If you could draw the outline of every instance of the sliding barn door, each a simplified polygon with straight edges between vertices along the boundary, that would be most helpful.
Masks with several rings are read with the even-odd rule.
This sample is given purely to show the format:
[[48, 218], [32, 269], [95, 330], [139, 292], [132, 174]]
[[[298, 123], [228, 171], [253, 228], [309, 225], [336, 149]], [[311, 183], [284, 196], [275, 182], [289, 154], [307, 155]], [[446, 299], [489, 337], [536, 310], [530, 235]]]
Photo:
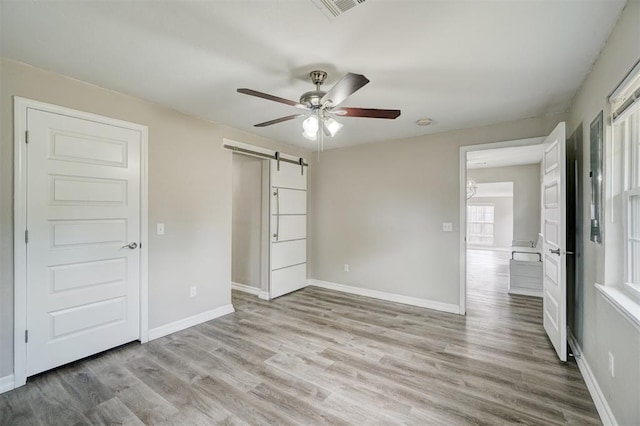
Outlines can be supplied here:
[[306, 286], [307, 272], [307, 167], [302, 174], [301, 166], [288, 163], [280, 162], [279, 166], [277, 160], [271, 160], [270, 167], [270, 214], [271, 218], [270, 229], [271, 242], [270, 247], [270, 298], [278, 297]]

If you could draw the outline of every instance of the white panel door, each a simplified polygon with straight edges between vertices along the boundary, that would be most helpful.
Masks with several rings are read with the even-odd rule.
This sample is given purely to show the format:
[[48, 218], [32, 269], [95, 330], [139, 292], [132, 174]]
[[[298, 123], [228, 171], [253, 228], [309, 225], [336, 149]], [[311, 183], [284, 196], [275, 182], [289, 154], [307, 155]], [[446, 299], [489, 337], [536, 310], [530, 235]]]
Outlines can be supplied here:
[[271, 159], [270, 166], [271, 198], [270, 207], [271, 224], [270, 267], [270, 298], [278, 297], [306, 286], [307, 276], [306, 254], [307, 234], [307, 167], [302, 174], [300, 165], [281, 162], [278, 169], [277, 161]]
[[543, 266], [543, 321], [544, 327], [561, 361], [567, 361], [566, 316], [566, 201], [565, 153], [566, 138], [565, 123], [561, 122], [547, 138], [544, 143], [543, 172]]
[[28, 183], [27, 190], [27, 226], [28, 232], [27, 255], [27, 377], [134, 340], [139, 339], [140, 303], [140, 168], [141, 134], [137, 131], [29, 108], [27, 118], [29, 141], [27, 148]]

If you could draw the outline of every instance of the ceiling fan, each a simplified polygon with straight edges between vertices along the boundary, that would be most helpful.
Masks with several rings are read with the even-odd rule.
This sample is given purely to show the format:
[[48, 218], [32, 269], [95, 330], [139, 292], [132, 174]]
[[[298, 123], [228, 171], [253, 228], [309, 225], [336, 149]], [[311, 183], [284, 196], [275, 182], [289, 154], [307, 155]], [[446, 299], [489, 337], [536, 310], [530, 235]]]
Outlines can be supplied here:
[[345, 107], [338, 106], [346, 99], [369, 82], [365, 76], [360, 74], [348, 73], [327, 92], [319, 90], [327, 76], [327, 72], [320, 70], [315, 70], [310, 73], [311, 82], [315, 85], [316, 89], [302, 94], [298, 102], [246, 88], [238, 88], [237, 92], [289, 105], [305, 111], [299, 113], [256, 124], [253, 127], [264, 127], [306, 116], [307, 117], [303, 122], [303, 136], [308, 139], [321, 141], [323, 135], [334, 137], [344, 126], [333, 117], [357, 117], [394, 119], [401, 115], [401, 110]]

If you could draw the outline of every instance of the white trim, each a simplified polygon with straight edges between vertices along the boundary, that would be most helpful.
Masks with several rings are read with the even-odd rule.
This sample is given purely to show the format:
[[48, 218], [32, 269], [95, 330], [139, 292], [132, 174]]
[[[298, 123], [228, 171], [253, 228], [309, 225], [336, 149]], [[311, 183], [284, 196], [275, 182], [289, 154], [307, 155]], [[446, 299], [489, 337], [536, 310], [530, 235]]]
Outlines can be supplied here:
[[594, 285], [598, 291], [602, 294], [603, 298], [609, 302], [616, 310], [618, 312], [640, 331], [640, 304], [624, 293], [621, 289], [611, 286], [602, 285], [597, 283]]
[[259, 299], [269, 301], [267, 300], [271, 300], [270, 295], [271, 294], [267, 291], [260, 291], [258, 295]]
[[140, 260], [141, 264], [140, 269], [140, 317], [139, 326], [140, 328], [139, 339], [141, 343], [145, 343], [149, 341], [149, 336], [148, 313], [149, 309], [148, 304], [149, 300], [148, 295], [148, 276], [149, 278], [148, 264], [149, 243], [148, 232], [149, 227], [148, 220], [148, 153], [148, 126], [142, 126], [141, 133], [141, 179], [140, 183], [141, 187], [140, 200], [140, 224], [141, 228], [140, 241]]
[[15, 387], [14, 375], [9, 375], [0, 378], [0, 394], [7, 392], [14, 389]]
[[14, 230], [14, 359], [14, 386], [18, 387], [26, 384], [26, 345], [24, 337], [24, 331], [27, 327], [26, 314], [26, 267], [27, 263], [26, 254], [26, 244], [24, 240], [24, 231], [27, 227], [26, 219], [27, 215], [26, 185], [27, 181], [25, 132], [27, 127], [27, 108], [29, 103], [20, 98], [14, 97]]
[[618, 425], [614, 415], [585, 357], [579, 344], [569, 328], [567, 331], [567, 337], [568, 343], [572, 350], [579, 369], [592, 398], [602, 422], [606, 426], [614, 426]]
[[141, 246], [140, 265], [140, 325], [139, 340], [144, 343], [148, 341], [148, 126], [124, 121], [20, 97], [14, 95], [14, 261], [14, 372], [13, 379], [15, 388], [26, 384], [26, 345], [24, 338], [27, 321], [26, 279], [27, 264], [24, 231], [27, 227], [26, 218], [27, 214], [26, 185], [27, 174], [25, 132], [27, 128], [27, 109], [34, 109], [133, 130], [140, 132], [141, 142], [141, 159], [140, 226], [141, 230], [140, 239]]
[[426, 308], [449, 313], [458, 314], [460, 309], [457, 305], [423, 299], [413, 297], [373, 290], [336, 283], [312, 279], [307, 279], [308, 285], [342, 292], [352, 294], [368, 297], [399, 303]]
[[542, 298], [543, 294], [541, 290], [537, 290], [517, 289], [510, 289], [509, 288], [508, 293], [514, 295], [518, 295], [536, 297]]
[[254, 295], [258, 295], [261, 293], [261, 289], [256, 287], [251, 286], [244, 284], [232, 282], [231, 285], [232, 289]]
[[459, 231], [459, 249], [460, 253], [459, 278], [459, 315], [466, 315], [466, 275], [467, 247], [466, 240], [467, 228], [466, 224], [467, 208], [466, 210], [467, 202], [466, 184], [467, 178], [467, 150], [463, 150], [464, 147], [460, 147], [459, 167], [460, 179], [459, 210], [460, 214]]
[[232, 304], [228, 304], [205, 312], [158, 327], [149, 330], [149, 341], [157, 339], [165, 336], [200, 324], [235, 312], [235, 310]]
[[459, 229], [459, 254], [460, 258], [459, 291], [459, 315], [466, 315], [466, 221], [466, 206], [467, 202], [466, 195], [466, 188], [467, 170], [466, 157], [468, 152], [510, 147], [536, 145], [543, 144], [545, 137], [530, 138], [507, 141], [460, 146], [459, 171], [460, 180], [459, 209], [460, 216]]
[[612, 104], [616, 102], [618, 97], [625, 94], [633, 87], [640, 77], [640, 61], [638, 61], [625, 77], [608, 97], [608, 101]]

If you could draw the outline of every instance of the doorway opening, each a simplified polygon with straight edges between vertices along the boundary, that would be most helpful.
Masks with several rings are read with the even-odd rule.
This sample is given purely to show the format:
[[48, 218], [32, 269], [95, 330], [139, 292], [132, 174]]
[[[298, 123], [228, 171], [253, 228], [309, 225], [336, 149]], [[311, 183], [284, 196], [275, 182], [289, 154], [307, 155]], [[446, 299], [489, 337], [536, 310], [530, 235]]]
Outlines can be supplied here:
[[259, 147], [224, 139], [223, 147], [232, 150], [232, 289], [255, 294], [266, 301], [292, 292], [307, 286], [307, 192], [308, 164], [305, 159]]
[[[541, 229], [541, 163], [543, 155], [543, 138], [528, 139], [465, 147], [461, 149], [461, 173], [465, 196], [461, 198], [464, 220], [461, 219], [461, 230], [465, 231], [461, 249], [461, 314], [467, 313], [467, 300], [472, 309], [477, 308], [487, 297], [497, 301], [507, 298], [512, 294], [522, 294], [532, 296], [541, 296], [542, 265], [536, 252], [536, 246]], [[531, 258], [529, 252], [533, 252], [535, 262], [530, 262]], [[522, 271], [522, 266], [530, 267]]]
[[269, 229], [269, 160], [237, 153], [232, 153], [232, 288], [258, 296], [263, 299], [269, 299], [268, 265], [269, 245], [268, 233]]
[[[546, 138], [520, 140], [471, 146], [460, 147], [460, 173], [461, 177], [460, 196], [460, 228], [466, 232], [460, 238], [461, 273], [460, 278], [460, 314], [467, 314], [467, 304], [468, 273], [466, 228], [467, 224], [467, 199], [473, 197], [474, 192], [469, 190], [473, 185], [467, 178], [472, 167], [502, 169], [501, 173], [510, 168], [521, 172], [529, 163], [538, 174], [537, 179], [529, 179], [536, 188], [530, 191], [519, 188], [514, 175], [514, 235], [512, 257], [509, 261], [509, 292], [514, 293], [514, 282], [518, 285], [519, 294], [530, 295], [543, 295], [537, 303], [542, 311], [532, 310], [531, 322], [538, 323], [534, 318], [541, 317], [543, 327], [560, 361], [567, 361], [567, 255], [574, 255], [566, 246], [567, 218], [566, 145], [566, 125], [561, 121]], [[526, 200], [535, 199], [537, 206], [527, 207], [527, 202], [520, 206], [517, 200], [518, 196], [525, 196]], [[528, 258], [521, 261], [514, 259], [515, 254], [523, 251]], [[517, 219], [521, 212], [526, 217], [538, 218], [521, 221], [522, 229]], [[533, 161], [524, 161], [522, 157], [528, 157], [527, 150], [535, 156]], [[505, 298], [506, 306], [511, 306], [516, 299]], [[477, 299], [474, 308], [482, 309], [481, 299]], [[523, 237], [519, 235], [527, 228], [530, 235]], [[536, 267], [536, 255], [543, 268]], [[521, 160], [514, 160], [511, 154], [518, 152], [515, 156]], [[535, 301], [528, 304], [534, 307]], [[518, 266], [518, 262], [526, 262]]]

